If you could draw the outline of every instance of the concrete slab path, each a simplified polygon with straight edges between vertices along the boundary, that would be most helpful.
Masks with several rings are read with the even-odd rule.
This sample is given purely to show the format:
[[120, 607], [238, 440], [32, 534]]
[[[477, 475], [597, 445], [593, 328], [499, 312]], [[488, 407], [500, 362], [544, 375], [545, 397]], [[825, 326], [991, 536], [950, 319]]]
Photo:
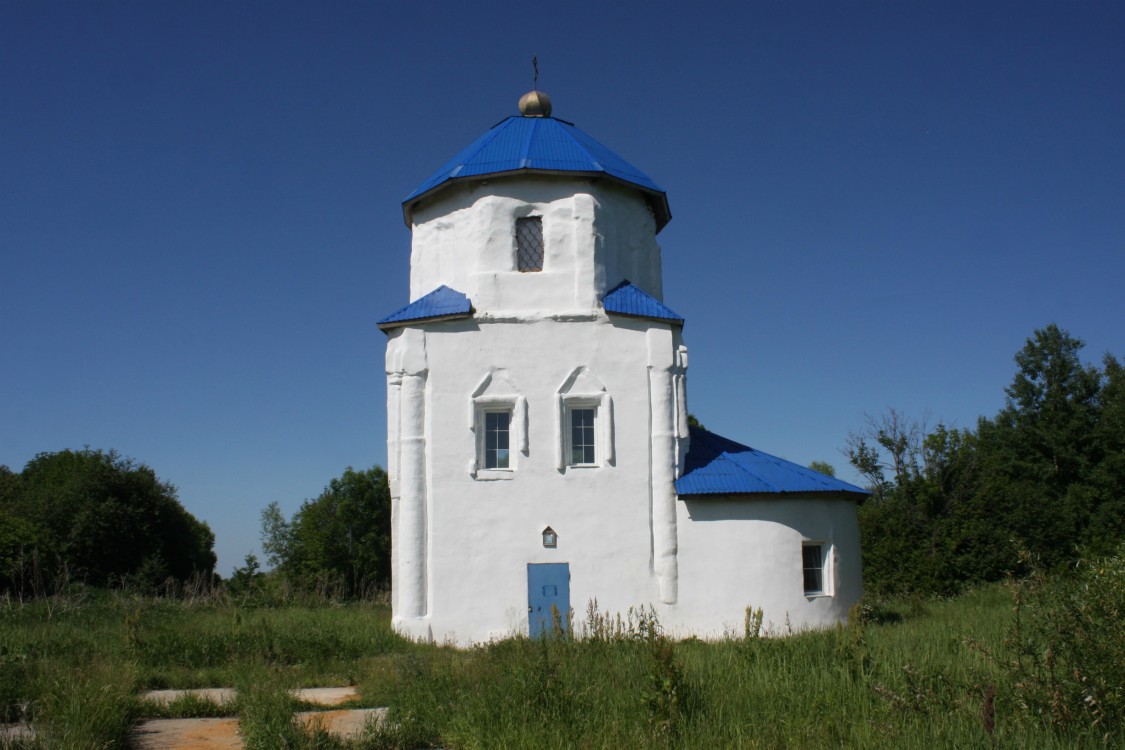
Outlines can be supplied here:
[[0, 748], [8, 748], [15, 742], [21, 740], [29, 740], [34, 739], [34, 733], [33, 728], [26, 724], [22, 723], [12, 723], [8, 724], [0, 724]]
[[131, 737], [131, 746], [137, 750], [241, 750], [244, 746], [238, 731], [238, 718], [211, 718], [209, 719], [166, 719], [145, 721], [134, 728]]
[[362, 733], [368, 723], [374, 724], [383, 720], [387, 712], [387, 708], [370, 708], [364, 709], [301, 712], [296, 715], [297, 720], [308, 730], [318, 726], [332, 734], [344, 738], [354, 737]]
[[[140, 695], [142, 699], [164, 705], [168, 705], [180, 698], [189, 695], [219, 704], [233, 702], [237, 694], [235, 688], [205, 688], [203, 689], [177, 689], [148, 691]], [[300, 701], [314, 705], [335, 706], [359, 698], [358, 690], [353, 686], [337, 687], [307, 688], [292, 690], [291, 694]]]
[[[242, 750], [244, 745], [238, 731], [238, 718], [213, 718], [209, 719], [166, 719], [145, 721], [134, 728], [131, 737], [131, 747], [135, 750]], [[377, 722], [385, 716], [386, 709], [380, 708], [301, 712], [295, 715], [297, 720], [308, 729], [318, 726], [332, 734], [346, 739], [360, 735], [369, 722]]]
[[311, 704], [325, 706], [336, 706], [359, 698], [359, 692], [355, 686], [341, 687], [303, 688], [292, 691], [292, 695], [298, 700]]
[[[136, 750], [241, 750], [245, 747], [238, 732], [239, 722], [237, 717], [218, 718], [158, 719], [144, 721], [134, 727], [130, 737], [130, 747]], [[307, 729], [320, 727], [332, 734], [344, 738], [356, 737], [370, 724], [384, 719], [387, 708], [363, 708], [297, 712], [295, 719]], [[235, 690], [230, 688], [151, 691], [142, 695], [144, 699], [168, 705], [184, 695], [192, 695], [220, 704], [232, 702], [236, 696]], [[360, 697], [355, 687], [309, 688], [292, 691], [294, 697], [306, 703], [325, 706], [336, 706]], [[35, 729], [24, 724], [0, 725], [0, 748], [5, 748], [15, 741], [35, 739]]]

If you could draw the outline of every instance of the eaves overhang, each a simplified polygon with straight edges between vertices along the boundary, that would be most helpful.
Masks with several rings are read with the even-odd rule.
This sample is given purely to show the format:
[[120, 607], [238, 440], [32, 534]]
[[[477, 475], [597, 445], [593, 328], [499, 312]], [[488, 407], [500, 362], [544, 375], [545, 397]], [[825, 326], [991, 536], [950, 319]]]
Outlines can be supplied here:
[[472, 305], [467, 296], [447, 286], [443, 285], [378, 321], [377, 326], [385, 332], [393, 328], [425, 322], [434, 322], [472, 317]]
[[665, 191], [649, 177], [569, 122], [549, 117], [512, 116], [499, 123], [459, 153], [430, 176], [403, 201], [404, 222], [411, 227], [415, 208], [440, 192], [458, 183], [524, 175], [540, 175], [569, 178], [604, 179], [641, 193], [653, 210], [657, 233], [670, 221], [671, 215]]
[[623, 280], [603, 296], [603, 308], [606, 313], [631, 317], [660, 320], [680, 326], [684, 326], [684, 318], [658, 300], [627, 280]]
[[783, 495], [825, 497], [844, 497], [861, 501], [872, 493], [859, 487], [800, 465], [725, 438], [700, 428], [692, 427], [690, 431], [690, 444], [683, 473], [675, 483], [677, 494], [682, 498], [706, 496], [738, 496], [763, 497]]

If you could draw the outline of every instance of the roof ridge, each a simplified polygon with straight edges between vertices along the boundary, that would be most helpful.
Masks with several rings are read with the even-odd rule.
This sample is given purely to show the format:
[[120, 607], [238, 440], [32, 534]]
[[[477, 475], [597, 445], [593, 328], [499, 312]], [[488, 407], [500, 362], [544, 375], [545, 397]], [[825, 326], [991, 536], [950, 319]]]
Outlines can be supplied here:
[[539, 125], [542, 118], [535, 118], [529, 124], [521, 146], [521, 151], [519, 155], [519, 163], [522, 168], [530, 168], [532, 160], [531, 155], [532, 149], [537, 138], [536, 137], [540, 129]]
[[726, 451], [722, 451], [716, 458], [730, 464], [740, 472], [753, 480], [766, 486], [774, 492], [783, 492], [781, 486], [772, 480], [758, 475], [753, 472], [750, 467], [746, 466], [732, 457]]

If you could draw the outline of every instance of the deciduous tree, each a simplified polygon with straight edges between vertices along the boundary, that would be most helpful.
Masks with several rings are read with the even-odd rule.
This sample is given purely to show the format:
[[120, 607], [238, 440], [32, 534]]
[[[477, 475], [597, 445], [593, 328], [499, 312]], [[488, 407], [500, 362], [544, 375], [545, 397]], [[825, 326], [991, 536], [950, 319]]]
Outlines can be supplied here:
[[[19, 554], [22, 561], [36, 559], [39, 571], [53, 576], [65, 572], [72, 578], [94, 585], [134, 584], [153, 587], [168, 578], [184, 581], [194, 574], [211, 575], [215, 564], [214, 537], [208, 526], [187, 512], [178, 500], [174, 486], [159, 479], [150, 468], [110, 451], [86, 450], [39, 454], [24, 467], [16, 482], [10, 472], [0, 479], [0, 517], [0, 527], [17, 528], [21, 538]], [[11, 566], [11, 543], [0, 542]], [[14, 585], [18, 576], [9, 569], [7, 584]]]
[[377, 466], [365, 471], [356, 471], [349, 467], [341, 477], [333, 479], [318, 498], [304, 501], [291, 520], [287, 521], [276, 502], [267, 506], [262, 515], [262, 531], [263, 547], [269, 560], [281, 573], [297, 584], [309, 588], [325, 584], [347, 596], [361, 596], [373, 589], [389, 587], [390, 581], [390, 494], [385, 471]]
[[934, 430], [893, 410], [869, 421], [864, 431], [850, 435], [846, 455], [876, 494], [860, 511], [866, 586], [871, 590], [948, 593], [967, 582], [994, 580], [1021, 568], [1025, 552], [1049, 568], [1071, 562], [1083, 552], [1105, 553], [1116, 549], [1125, 534], [1125, 370], [1115, 357], [1105, 356], [1103, 371], [1079, 358], [1083, 342], [1054, 325], [1035, 331], [1015, 357], [1017, 367], [1004, 406], [994, 418], [980, 418], [975, 431], [951, 429], [939, 424]]

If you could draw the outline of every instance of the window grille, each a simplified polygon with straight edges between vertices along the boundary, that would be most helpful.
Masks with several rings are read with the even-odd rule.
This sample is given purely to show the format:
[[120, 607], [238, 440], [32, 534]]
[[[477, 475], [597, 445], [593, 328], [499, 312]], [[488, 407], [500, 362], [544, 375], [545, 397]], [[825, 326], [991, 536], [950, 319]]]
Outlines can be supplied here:
[[543, 270], [544, 250], [541, 216], [516, 219], [517, 269], [522, 272], [536, 272]]

